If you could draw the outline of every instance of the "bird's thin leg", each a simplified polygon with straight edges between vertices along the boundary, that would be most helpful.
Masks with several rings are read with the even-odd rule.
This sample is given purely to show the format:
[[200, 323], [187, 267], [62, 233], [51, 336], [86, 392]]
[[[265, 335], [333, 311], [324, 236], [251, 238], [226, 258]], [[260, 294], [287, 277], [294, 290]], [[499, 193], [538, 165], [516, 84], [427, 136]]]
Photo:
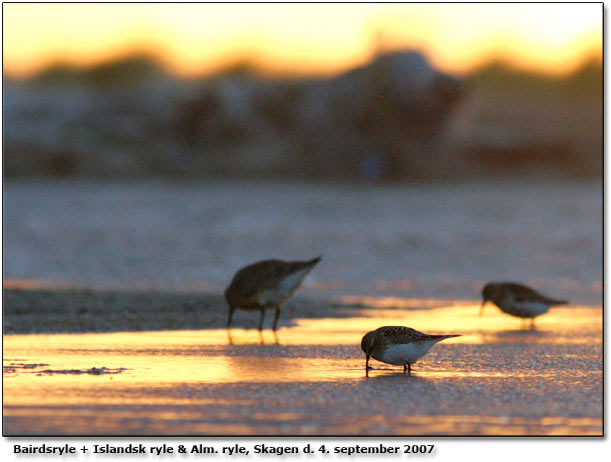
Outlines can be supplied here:
[[409, 363], [407, 363], [407, 369], [408, 375], [411, 375], [411, 364]]
[[405, 374], [407, 371], [407, 364], [404, 364], [404, 368], [403, 373]]
[[258, 328], [259, 331], [262, 331], [264, 318], [265, 316], [265, 308], [261, 308], [261, 313], [260, 320]]
[[280, 313], [280, 308], [281, 307], [277, 306], [275, 308], [275, 316], [273, 324], [273, 331], [276, 331], [277, 327], [277, 324]]
[[369, 365], [368, 365], [370, 357], [369, 355], [366, 355], [366, 377], [370, 376], [368, 375], [369, 369]]
[[234, 308], [230, 308], [229, 313], [228, 321], [227, 322], [227, 329], [229, 329], [231, 325], [233, 315], [234, 311]]

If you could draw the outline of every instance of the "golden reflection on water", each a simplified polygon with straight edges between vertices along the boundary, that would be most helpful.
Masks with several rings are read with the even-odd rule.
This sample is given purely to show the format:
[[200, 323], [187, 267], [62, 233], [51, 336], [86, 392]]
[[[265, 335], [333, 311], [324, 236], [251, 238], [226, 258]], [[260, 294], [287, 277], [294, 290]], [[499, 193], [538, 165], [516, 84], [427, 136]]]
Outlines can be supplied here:
[[[363, 378], [363, 361], [344, 361], [325, 359], [264, 357], [250, 356], [191, 356], [181, 357], [177, 350], [176, 356], [132, 355], [127, 354], [98, 356], [93, 354], [87, 358], [74, 358], [66, 362], [62, 355], [55, 356], [51, 353], [38, 356], [51, 365], [40, 369], [86, 369], [98, 364], [130, 366], [121, 374], [96, 376], [87, 374], [41, 373], [37, 370], [18, 373], [4, 374], [4, 403], [27, 405], [62, 404], [90, 404], [93, 395], [97, 404], [135, 403], [142, 401], [151, 404], [152, 399], [130, 395], [121, 397], [120, 391], [126, 388], [134, 387], [162, 389], [185, 384], [247, 382], [257, 383], [338, 380]], [[163, 397], [159, 402], [164, 404], [183, 402], [182, 398]]]
[[[397, 304], [402, 299], [386, 298], [358, 297], [362, 302], [377, 309], [364, 309], [360, 311], [362, 316], [343, 319], [332, 318], [322, 319], [307, 319], [299, 321], [300, 331], [292, 333], [289, 341], [295, 344], [311, 341], [312, 337], [318, 336], [317, 342], [325, 344], [350, 343], [359, 344], [363, 334], [384, 325], [403, 325], [431, 334], [462, 334], [451, 342], [478, 344], [507, 340], [511, 336], [518, 337], [522, 342], [539, 341], [543, 335], [549, 343], [602, 343], [602, 311], [601, 307], [581, 306], [573, 306], [553, 309], [548, 313], [536, 319], [535, 328], [531, 329], [520, 319], [506, 315], [495, 307], [489, 307], [483, 316], [479, 317], [479, 304], [469, 303], [441, 304], [437, 301], [424, 301], [405, 300]], [[403, 309], [407, 307], [420, 307], [429, 305], [429, 309]], [[352, 296], [349, 303], [355, 303], [357, 298]]]
[[545, 434], [550, 436], [583, 435], [600, 435], [601, 420], [589, 418], [574, 418], [556, 417], [533, 419], [507, 416], [500, 417], [492, 416], [447, 415], [441, 419], [436, 416], [411, 416], [408, 422], [397, 422], [396, 426], [401, 434], [418, 434], [418, 428], [429, 428], [429, 434], [444, 435], [458, 434], [467, 435], [500, 435], [515, 436], [542, 435], [541, 428], [545, 428]]
[[[602, 313], [600, 309], [585, 307], [555, 310], [538, 320], [536, 330], [519, 329], [521, 321], [493, 311], [482, 317], [477, 317], [477, 307], [460, 305], [423, 310], [379, 309], [362, 311], [362, 317], [346, 318], [300, 319], [296, 326], [281, 328], [278, 333], [243, 329], [194, 331], [127, 332], [96, 334], [9, 335], [4, 338], [4, 365], [22, 362], [50, 365], [7, 374], [9, 390], [12, 385], [27, 386], [33, 376], [44, 370], [88, 369], [92, 367], [123, 368], [128, 369], [120, 374], [97, 376], [87, 374], [45, 373], [37, 377], [51, 377], [54, 383], [69, 386], [105, 382], [109, 385], [140, 382], [173, 383], [187, 381], [219, 382], [276, 380], [280, 381], [337, 379], [351, 375], [359, 376], [361, 370], [360, 362], [323, 358], [285, 358], [275, 356], [272, 349], [269, 357], [238, 354], [226, 354], [244, 347], [261, 345], [273, 349], [275, 345], [281, 346], [328, 345], [352, 345], [354, 355], [360, 355], [360, 341], [364, 333], [383, 325], [407, 325], [428, 333], [462, 333], [462, 337], [451, 339], [447, 343], [475, 344], [518, 341], [524, 343], [544, 341], [550, 343], [600, 343], [603, 336], [592, 336], [602, 325]], [[451, 370], [436, 373], [453, 375]]]
[[[195, 396], [183, 396], [172, 391], [179, 387], [201, 384], [246, 383], [347, 382], [365, 383], [363, 355], [359, 348], [363, 333], [383, 325], [406, 325], [428, 333], [460, 333], [462, 337], [451, 339], [438, 346], [440, 353], [435, 361], [417, 363], [412, 383], [428, 379], [433, 382], [478, 379], [534, 379], [553, 380], [556, 370], [519, 370], [458, 368], [451, 362], [443, 359], [455, 350], [452, 345], [466, 347], [488, 344], [599, 345], [602, 341], [602, 311], [600, 307], [575, 306], [553, 310], [538, 319], [536, 330], [521, 329], [521, 321], [492, 308], [479, 318], [477, 304], [430, 305], [427, 310], [409, 309], [417, 304], [397, 306], [383, 300], [380, 308], [359, 310], [357, 318], [298, 319], [295, 326], [281, 328], [278, 332], [239, 329], [194, 331], [126, 332], [98, 334], [9, 335], [4, 337], [4, 394], [5, 416], [28, 416], [28, 407], [38, 407], [37, 415], [46, 412], [57, 416], [57, 406], [118, 405], [191, 406], [250, 404], [247, 396], [210, 400]], [[393, 433], [412, 433], [419, 418], [429, 433], [530, 434], [534, 422], [484, 416], [445, 416], [441, 419], [424, 416], [410, 416], [409, 422], [392, 422]], [[575, 428], [600, 428], [600, 419], [583, 420], [552, 416], [538, 423], [547, 428], [546, 434], [574, 434]], [[374, 363], [373, 380], [405, 380], [401, 368]], [[119, 373], [98, 375], [66, 373], [71, 370], [86, 371], [92, 368], [126, 369]], [[173, 418], [175, 411], [158, 411], [155, 418]], [[228, 433], [253, 433], [247, 426], [235, 431], [235, 421]], [[293, 414], [274, 418], [292, 420]], [[181, 419], [188, 419], [186, 410], [181, 412]], [[51, 406], [46, 410], [40, 410], [39, 406]], [[29, 363], [38, 367], [24, 368]]]

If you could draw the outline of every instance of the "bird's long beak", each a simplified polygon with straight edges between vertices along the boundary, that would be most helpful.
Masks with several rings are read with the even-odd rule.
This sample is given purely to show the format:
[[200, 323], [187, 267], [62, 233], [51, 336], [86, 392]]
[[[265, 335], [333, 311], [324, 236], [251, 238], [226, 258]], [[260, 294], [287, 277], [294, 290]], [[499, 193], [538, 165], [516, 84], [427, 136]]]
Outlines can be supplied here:
[[484, 307], [487, 301], [488, 300], [484, 300], [482, 303], [481, 308], [480, 306], [479, 316], [481, 317], [483, 313]]

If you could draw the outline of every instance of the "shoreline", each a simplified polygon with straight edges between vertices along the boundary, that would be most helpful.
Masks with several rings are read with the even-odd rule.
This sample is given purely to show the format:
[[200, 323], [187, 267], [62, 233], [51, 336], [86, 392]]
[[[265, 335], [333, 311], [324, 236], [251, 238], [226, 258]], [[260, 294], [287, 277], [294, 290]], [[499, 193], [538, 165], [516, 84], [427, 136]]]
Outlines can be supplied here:
[[[67, 334], [222, 329], [226, 327], [228, 309], [225, 299], [221, 294], [205, 290], [96, 288], [52, 288], [36, 289], [3, 287], [3, 335], [41, 334]], [[417, 298], [423, 307], [416, 307], [411, 303], [404, 304], [394, 297], [389, 298], [388, 303], [378, 304], [364, 297], [318, 298], [298, 294], [290, 299], [282, 308], [279, 320], [279, 327], [290, 327], [296, 325], [296, 319], [346, 318], [376, 316], [368, 311], [377, 310], [426, 310], [434, 307], [472, 301], [436, 299], [432, 305], [425, 299]], [[233, 317], [232, 328], [256, 329], [259, 319], [259, 311], [237, 309]], [[273, 317], [268, 313], [265, 318], [264, 330], [270, 330]], [[555, 309], [571, 309], [573, 304]]]
[[[92, 333], [136, 331], [219, 329], [225, 327], [228, 313], [226, 302], [222, 295], [208, 292], [183, 292], [167, 290], [115, 290], [93, 289], [11, 289], [3, 288], [3, 335], [18, 334]], [[296, 295], [282, 309], [278, 326], [293, 325], [296, 318], [350, 317], [363, 306], [340, 304], [331, 300], [316, 300]], [[256, 328], [260, 315], [257, 311], [236, 310], [232, 324], [235, 328]], [[263, 328], [268, 329], [271, 322], [268, 315]]]

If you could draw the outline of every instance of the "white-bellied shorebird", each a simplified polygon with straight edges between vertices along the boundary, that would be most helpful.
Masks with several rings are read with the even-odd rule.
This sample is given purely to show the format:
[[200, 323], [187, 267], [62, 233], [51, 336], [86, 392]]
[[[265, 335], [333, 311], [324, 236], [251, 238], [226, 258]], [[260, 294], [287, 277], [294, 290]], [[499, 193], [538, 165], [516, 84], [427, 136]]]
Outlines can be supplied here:
[[261, 314], [258, 328], [261, 332], [266, 309], [275, 308], [275, 316], [272, 330], [276, 330], [281, 307], [299, 287], [307, 275], [322, 258], [318, 257], [308, 261], [300, 261], [288, 262], [277, 260], [265, 260], [247, 266], [239, 270], [233, 278], [229, 286], [225, 291], [225, 297], [229, 306], [229, 316], [226, 328], [230, 328], [234, 311], [238, 308], [248, 310], [259, 310]]
[[370, 357], [385, 363], [395, 365], [403, 365], [405, 373], [411, 374], [411, 365], [423, 356], [438, 342], [446, 339], [461, 336], [456, 334], [450, 335], [433, 335], [425, 334], [408, 327], [398, 326], [385, 326], [379, 328], [364, 335], [361, 342], [361, 348], [366, 355], [366, 376], [368, 376]]
[[535, 290], [521, 284], [505, 282], [505, 283], [487, 283], [482, 290], [482, 297], [483, 299], [479, 314], [481, 316], [487, 301], [491, 301], [500, 308], [500, 310], [512, 316], [531, 320], [531, 326], [534, 326], [534, 318], [547, 312], [551, 306], [570, 303], [568, 301], [553, 299], [539, 293]]

